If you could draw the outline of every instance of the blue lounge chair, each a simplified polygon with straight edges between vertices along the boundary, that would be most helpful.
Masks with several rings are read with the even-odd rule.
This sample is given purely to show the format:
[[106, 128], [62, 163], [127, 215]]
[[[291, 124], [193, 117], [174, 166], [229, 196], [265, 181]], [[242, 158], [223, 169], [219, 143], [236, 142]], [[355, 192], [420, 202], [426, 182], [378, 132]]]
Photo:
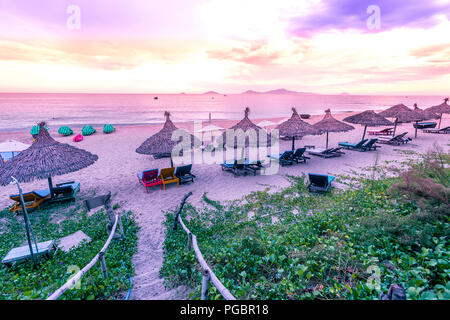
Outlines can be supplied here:
[[374, 151], [378, 148], [380, 148], [381, 147], [375, 144], [378, 140], [379, 139], [375, 138], [370, 140], [365, 144], [360, 147], [361, 151]]
[[187, 165], [179, 167], [176, 168], [176, 172], [175, 174], [179, 179], [181, 184], [187, 183], [190, 182], [194, 182], [194, 178], [196, 178], [196, 176], [191, 173], [192, 165], [192, 164], [188, 165]]
[[55, 202], [70, 201], [75, 200], [77, 194], [80, 190], [80, 183], [76, 183], [73, 181], [69, 182], [68, 182], [57, 184], [55, 185], [57, 186], [52, 188], [53, 197], [51, 198], [51, 202]]
[[337, 147], [339, 148], [320, 149], [316, 149], [308, 151], [308, 153], [312, 155], [321, 157], [326, 158], [340, 157], [341, 155], [346, 154], [340, 150], [344, 149], [342, 148], [344, 147]]
[[368, 139], [364, 139], [359, 142], [360, 143], [354, 144], [346, 142], [339, 143], [339, 147], [340, 146], [346, 149], [350, 149], [349, 150], [361, 148], [362, 145], [368, 141]]
[[378, 138], [378, 142], [380, 143], [398, 145], [405, 144], [412, 140], [412, 139], [404, 137], [407, 135], [407, 132], [405, 132], [392, 138], [386, 138], [382, 137]]
[[310, 183], [307, 187], [310, 192], [321, 192], [323, 193], [328, 192], [331, 186], [332, 181], [335, 180], [335, 177], [326, 175], [318, 174], [308, 173]]
[[300, 163], [306, 163], [306, 159], [307, 160], [311, 158], [304, 156], [305, 150], [306, 152], [306, 147], [304, 147], [302, 148], [296, 149], [292, 156], [292, 160], [296, 162], [297, 164]]
[[278, 161], [282, 165], [280, 166], [291, 165], [294, 163], [293, 157], [292, 159], [294, 152], [292, 151], [285, 151], [284, 153], [277, 155], [270, 155], [266, 156], [269, 157], [272, 161], [272, 159]]
[[413, 125], [414, 128], [421, 129], [432, 129], [436, 127], [437, 123], [438, 122], [420, 122], [418, 123]]
[[246, 169], [245, 160], [234, 160], [234, 162], [232, 163], [226, 161], [220, 165], [223, 171], [228, 171], [232, 172], [235, 176], [239, 174], [240, 173], [246, 173]]
[[[37, 190], [27, 193], [22, 194], [24, 202], [26, 209], [32, 209], [36, 208], [40, 210], [41, 203], [42, 204], [50, 199], [51, 195], [49, 189], [42, 190]], [[13, 212], [22, 211], [20, 196], [18, 194], [14, 195], [10, 195], [10, 199], [15, 201], [14, 206], [9, 209], [9, 212]]]

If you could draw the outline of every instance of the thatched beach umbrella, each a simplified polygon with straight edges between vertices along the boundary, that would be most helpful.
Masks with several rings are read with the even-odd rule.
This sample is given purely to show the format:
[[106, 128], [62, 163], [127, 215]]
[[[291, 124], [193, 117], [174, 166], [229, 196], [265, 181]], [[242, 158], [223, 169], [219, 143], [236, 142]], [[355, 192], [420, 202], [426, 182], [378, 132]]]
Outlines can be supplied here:
[[425, 120], [423, 115], [410, 109], [403, 104], [398, 104], [383, 111], [378, 114], [386, 118], [395, 118], [393, 135], [395, 136], [396, 128], [398, 123], [418, 122], [419, 121]]
[[40, 129], [35, 142], [27, 149], [23, 151], [5, 164], [0, 174], [0, 185], [8, 185], [11, 181], [11, 177], [15, 177], [20, 182], [29, 182], [38, 179], [48, 179], [50, 191], [53, 197], [53, 192], [52, 177], [78, 171], [93, 164], [98, 158], [98, 156], [64, 143], [60, 143], [54, 140], [50, 135], [47, 130], [44, 130], [45, 123], [39, 123]]
[[442, 119], [442, 115], [445, 113], [450, 113], [450, 107], [447, 103], [449, 99], [450, 98], [445, 98], [443, 103], [439, 105], [435, 106], [425, 109], [425, 111], [431, 112], [435, 113], [440, 114], [439, 128], [440, 130]]
[[301, 119], [295, 108], [292, 108], [293, 113], [291, 118], [280, 124], [275, 128], [279, 130], [280, 135], [283, 136], [288, 137], [292, 139], [292, 150], [296, 149], [295, 148], [295, 138], [301, 138], [307, 135], [318, 135], [322, 134], [322, 131], [307, 123]]
[[417, 103], [415, 103], [414, 106], [414, 111], [419, 113], [423, 116], [424, 120], [434, 120], [439, 119], [440, 115], [436, 113], [429, 111], [421, 109], [417, 106]]
[[329, 132], [344, 132], [349, 131], [355, 129], [354, 127], [343, 122], [336, 120], [331, 114], [330, 108], [325, 111], [325, 114], [324, 118], [320, 121], [313, 125], [316, 129], [323, 131], [321, 132], [326, 132], [326, 149], [328, 149], [328, 138]]
[[[267, 134], [267, 132], [262, 128], [253, 123], [249, 118], [250, 109], [247, 107], [245, 110], [245, 116], [240, 122], [228, 129], [221, 135], [217, 141], [225, 147], [236, 148], [238, 147], [238, 140], [240, 140], [236, 136], [234, 131], [241, 129], [244, 134], [250, 133], [248, 131], [254, 130], [256, 133], [256, 144], [254, 141], [250, 141], [249, 136], [245, 135], [245, 147], [251, 146], [252, 147], [258, 147], [261, 145], [267, 146], [271, 146], [271, 140], [269, 135], [267, 135], [267, 139], [265, 144], [261, 139], [261, 142], [259, 134], [261, 130]], [[227, 134], [233, 134], [233, 142], [230, 144], [227, 140]], [[231, 140], [231, 137], [228, 138]]]
[[362, 139], [364, 139], [366, 132], [368, 126], [388, 126], [394, 124], [380, 115], [376, 114], [373, 110], [369, 110], [358, 114], [347, 117], [342, 121], [349, 122], [355, 124], [365, 125], [363, 136]]
[[[438, 114], [428, 111], [420, 109], [417, 105], [417, 103], [414, 104], [414, 108], [413, 110], [417, 113], [421, 115], [423, 119], [421, 120], [420, 121], [435, 119], [438, 119], [440, 116]], [[417, 138], [418, 127], [418, 123], [419, 121], [416, 121], [415, 132], [415, 137]]]
[[[179, 143], [181, 142], [182, 138], [177, 141], [172, 141], [172, 135], [175, 130], [179, 130], [173, 123], [170, 119], [170, 112], [165, 112], [166, 121], [162, 129], [158, 132], [150, 137], [141, 144], [136, 150], [137, 153], [147, 155], [151, 155], [157, 158], [170, 157], [171, 163], [172, 168], [173, 166], [172, 153], [173, 148]], [[197, 144], [197, 145], [201, 142], [194, 136], [190, 134], [191, 142], [191, 147]]]

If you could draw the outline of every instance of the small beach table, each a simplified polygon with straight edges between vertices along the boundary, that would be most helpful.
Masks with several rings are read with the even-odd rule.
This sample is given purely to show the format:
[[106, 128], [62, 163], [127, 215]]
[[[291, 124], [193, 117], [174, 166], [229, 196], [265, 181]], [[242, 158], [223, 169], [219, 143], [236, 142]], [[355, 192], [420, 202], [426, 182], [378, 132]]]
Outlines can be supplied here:
[[[8, 266], [12, 266], [15, 263], [21, 262], [31, 258], [30, 250], [28, 245], [11, 249], [2, 261], [2, 263]], [[34, 242], [32, 246], [33, 254], [38, 257], [42, 256], [46, 256], [50, 258], [52, 251], [56, 250], [55, 240], [51, 240], [45, 242], [37, 243], [38, 250], [36, 252], [36, 247]]]

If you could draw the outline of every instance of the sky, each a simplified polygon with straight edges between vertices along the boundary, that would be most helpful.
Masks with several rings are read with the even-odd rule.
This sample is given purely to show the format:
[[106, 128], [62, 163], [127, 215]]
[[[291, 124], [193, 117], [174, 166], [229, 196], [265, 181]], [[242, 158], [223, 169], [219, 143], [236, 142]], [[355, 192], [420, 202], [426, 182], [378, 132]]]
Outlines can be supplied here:
[[411, 1], [407, 0], [140, 0], [39, 0], [0, 0], [0, 92], [39, 92], [126, 93], [199, 93], [212, 90], [224, 93], [236, 93], [248, 90], [270, 90], [280, 88], [298, 91], [330, 94], [349, 93], [353, 94], [448, 95], [450, 90], [450, 0]]

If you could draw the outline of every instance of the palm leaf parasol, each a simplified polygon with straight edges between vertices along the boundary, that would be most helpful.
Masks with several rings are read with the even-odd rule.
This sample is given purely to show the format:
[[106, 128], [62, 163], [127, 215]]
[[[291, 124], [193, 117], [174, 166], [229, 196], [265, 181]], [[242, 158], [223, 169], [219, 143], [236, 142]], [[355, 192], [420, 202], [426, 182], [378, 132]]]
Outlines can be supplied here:
[[415, 102], [414, 107], [414, 111], [415, 111], [423, 115], [425, 121], [426, 120], [432, 120], [439, 119], [440, 115], [436, 113], [431, 111], [425, 110], [419, 108]]
[[368, 126], [388, 126], [394, 124], [382, 116], [378, 114], [376, 114], [373, 110], [369, 110], [358, 114], [347, 117], [342, 120], [350, 123], [363, 125], [365, 126], [363, 135], [362, 139], [364, 139], [366, 132]]
[[435, 106], [425, 109], [425, 111], [431, 112], [435, 113], [440, 114], [439, 128], [439, 130], [441, 126], [442, 116], [445, 113], [450, 113], [450, 107], [447, 103], [449, 99], [450, 98], [445, 98], [443, 103], [439, 105]]
[[317, 129], [323, 132], [326, 132], [326, 149], [328, 149], [328, 138], [329, 132], [344, 132], [356, 129], [354, 127], [343, 122], [336, 120], [331, 114], [330, 108], [325, 111], [325, 115], [323, 119], [315, 124], [313, 126]]
[[[415, 111], [410, 109], [403, 104], [398, 104], [383, 111], [378, 114], [386, 118], [395, 118], [393, 135], [395, 136], [396, 128], [398, 123], [402, 123], [415, 122], [426, 120], [423, 115]], [[417, 131], [416, 134], [417, 137]]]
[[[270, 136], [267, 135], [267, 143], [263, 143], [263, 142], [260, 138], [259, 134], [261, 131], [265, 132], [265, 130], [252, 122], [249, 118], [250, 109], [247, 107], [245, 110], [245, 114], [243, 119], [240, 122], [228, 129], [217, 139], [218, 143], [224, 146], [232, 148], [238, 148], [238, 140], [239, 140], [235, 131], [240, 129], [245, 135], [245, 147], [259, 147], [260, 145], [269, 146], [271, 145], [271, 141]], [[246, 134], [252, 131], [251, 130], [255, 131], [257, 136], [256, 143]], [[230, 141], [233, 139], [232, 143], [228, 141], [227, 136], [232, 134], [234, 136], [228, 136]]]
[[[170, 112], [165, 112], [166, 121], [162, 129], [158, 132], [150, 137], [141, 144], [136, 150], [137, 153], [147, 155], [151, 155], [157, 158], [170, 157], [171, 161], [171, 165], [173, 166], [172, 151], [175, 146], [182, 141], [182, 137], [177, 141], [172, 141], [172, 135], [175, 130], [179, 130], [173, 123], [170, 119]], [[199, 139], [189, 133], [191, 140], [191, 147], [193, 147], [200, 144]]]
[[322, 134], [322, 131], [307, 123], [301, 119], [295, 108], [292, 108], [292, 114], [291, 118], [280, 124], [275, 128], [279, 130], [280, 135], [292, 138], [292, 150], [296, 149], [295, 148], [295, 138], [301, 138], [307, 135], [318, 135]]
[[23, 151], [6, 163], [0, 175], [0, 185], [6, 185], [10, 183], [12, 175], [20, 182], [29, 182], [38, 179], [48, 179], [49, 183], [50, 191], [52, 191], [52, 177], [77, 171], [89, 166], [96, 162], [99, 157], [85, 150], [79, 149], [68, 144], [57, 142], [51, 137], [47, 130], [44, 130], [45, 123], [39, 123], [40, 129], [35, 142], [27, 149]]

